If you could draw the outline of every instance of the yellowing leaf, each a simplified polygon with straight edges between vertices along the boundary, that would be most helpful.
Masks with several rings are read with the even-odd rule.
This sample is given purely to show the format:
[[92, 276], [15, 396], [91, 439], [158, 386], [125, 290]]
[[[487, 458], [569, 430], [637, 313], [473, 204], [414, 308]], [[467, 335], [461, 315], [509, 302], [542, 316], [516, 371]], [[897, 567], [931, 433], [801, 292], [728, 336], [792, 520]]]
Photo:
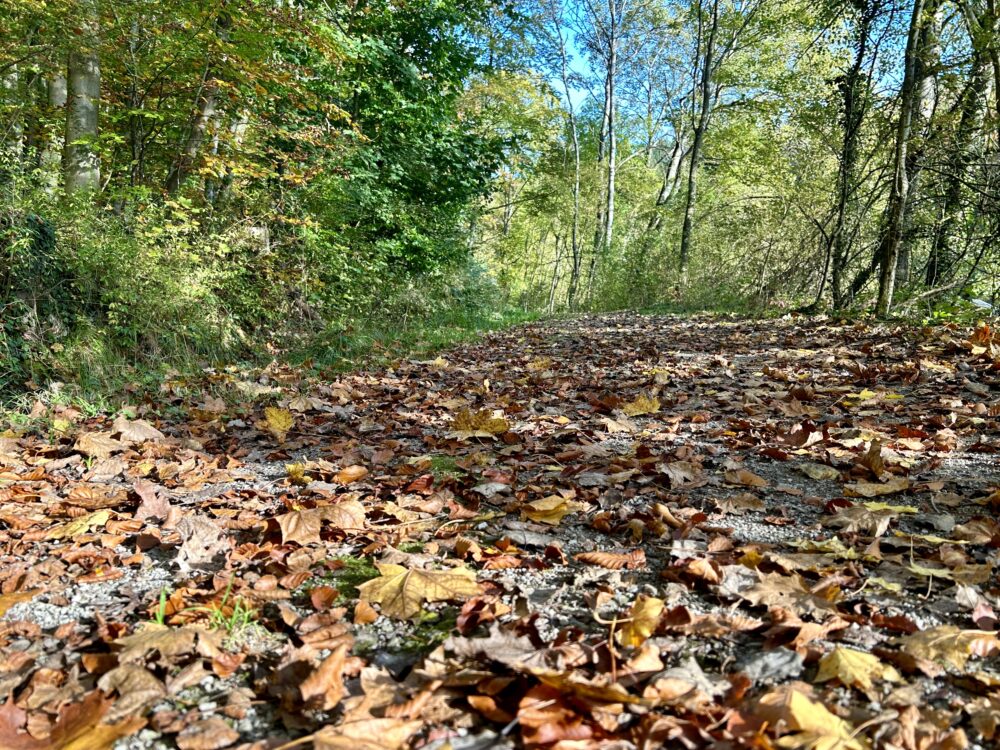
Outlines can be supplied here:
[[586, 505], [558, 495], [552, 495], [547, 497], [524, 504], [520, 509], [522, 514], [526, 517], [537, 522], [552, 525], [558, 525], [565, 515], [585, 509]]
[[95, 458], [103, 459], [118, 451], [124, 450], [124, 444], [111, 437], [111, 432], [94, 432], [81, 434], [76, 441], [74, 448], [85, 455]]
[[450, 434], [460, 439], [466, 439], [472, 437], [479, 437], [492, 438], [509, 430], [509, 424], [503, 417], [494, 417], [489, 410], [484, 409], [473, 412], [468, 409], [461, 409], [452, 420]]
[[400, 565], [375, 563], [382, 576], [358, 585], [361, 600], [381, 604], [381, 614], [399, 619], [410, 619], [420, 614], [423, 603], [441, 601], [464, 600], [479, 593], [474, 570], [463, 567], [441, 570], [408, 569]]
[[899, 673], [892, 667], [883, 663], [874, 655], [848, 648], [838, 647], [821, 659], [816, 679], [818, 683], [837, 678], [844, 686], [853, 686], [865, 691], [871, 690], [874, 680], [884, 680], [896, 683], [901, 680]]
[[618, 640], [623, 646], [632, 647], [641, 646], [652, 634], [659, 624], [664, 607], [664, 600], [640, 594], [630, 608], [628, 615], [628, 621], [623, 624], [617, 635]]
[[288, 475], [288, 478], [291, 484], [299, 486], [305, 486], [312, 480], [306, 473], [306, 467], [304, 463], [293, 463], [291, 464], [286, 464], [285, 468]]
[[845, 485], [844, 490], [845, 495], [849, 497], [873, 497], [890, 494], [898, 493], [909, 489], [910, 485], [909, 480], [904, 477], [893, 477], [885, 483], [861, 481], [851, 484]]
[[807, 463], [796, 466], [797, 469], [807, 476], [815, 480], [832, 480], [840, 477], [840, 472], [836, 469], [828, 465], [812, 463]]
[[294, 423], [294, 417], [290, 411], [275, 407], [266, 407], [264, 411], [265, 415], [265, 426], [268, 432], [280, 442], [284, 441], [288, 432], [292, 427]]
[[951, 665], [960, 670], [964, 668], [970, 656], [986, 657], [1000, 651], [1000, 638], [995, 632], [976, 630], [964, 630], [952, 625], [943, 625], [914, 633], [897, 639], [902, 645], [903, 651], [914, 657]]
[[833, 714], [823, 705], [790, 686], [778, 688], [762, 697], [758, 703], [757, 715], [773, 726], [782, 726], [795, 733], [778, 739], [778, 746], [786, 748], [816, 750], [867, 750], [868, 744], [863, 738], [853, 736], [853, 729], [850, 724]]
[[369, 471], [364, 466], [356, 465], [351, 465], [339, 471], [336, 476], [336, 481], [342, 484], [349, 484], [358, 481], [368, 475]]
[[52, 540], [58, 540], [70, 538], [85, 534], [92, 529], [104, 526], [112, 516], [108, 510], [100, 510], [86, 516], [82, 516], [66, 523], [57, 525], [48, 531], [46, 538]]
[[913, 514], [918, 513], [918, 509], [914, 506], [902, 505], [893, 505], [881, 502], [871, 501], [873, 502], [866, 502], [861, 504], [870, 511], [889, 511], [895, 513], [902, 513]]
[[659, 410], [661, 405], [660, 400], [656, 397], [649, 397], [645, 395], [639, 395], [636, 399], [623, 405], [622, 410], [626, 415], [631, 417], [655, 413]]

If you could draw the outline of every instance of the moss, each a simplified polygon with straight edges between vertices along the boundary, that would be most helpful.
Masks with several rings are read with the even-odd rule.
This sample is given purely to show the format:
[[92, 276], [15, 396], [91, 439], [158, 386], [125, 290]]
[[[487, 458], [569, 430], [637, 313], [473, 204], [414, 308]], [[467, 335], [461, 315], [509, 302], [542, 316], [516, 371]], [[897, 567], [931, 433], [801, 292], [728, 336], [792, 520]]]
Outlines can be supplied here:
[[379, 576], [379, 571], [369, 558], [349, 556], [345, 555], [332, 558], [330, 562], [337, 566], [324, 579], [328, 584], [337, 588], [340, 593], [340, 601], [357, 598], [359, 594], [358, 586], [363, 583]]

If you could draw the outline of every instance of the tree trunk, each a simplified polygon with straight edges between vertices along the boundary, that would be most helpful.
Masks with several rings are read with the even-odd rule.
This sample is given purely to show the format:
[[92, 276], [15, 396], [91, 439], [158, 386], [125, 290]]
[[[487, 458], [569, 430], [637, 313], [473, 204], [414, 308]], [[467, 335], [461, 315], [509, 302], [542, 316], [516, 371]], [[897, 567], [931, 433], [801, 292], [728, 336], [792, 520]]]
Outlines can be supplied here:
[[[718, 0], [713, 0], [709, 32], [702, 63], [702, 71], [700, 85], [700, 114], [694, 130], [688, 176], [688, 186], [680, 245], [680, 268], [682, 280], [686, 279], [686, 274], [691, 252], [691, 238], [693, 231], [695, 210], [697, 195], [697, 179], [705, 133], [711, 116], [712, 104], [712, 81], [716, 38], [718, 30]], [[699, 0], [699, 19], [702, 13], [701, 0]]]
[[647, 225], [647, 231], [657, 231], [662, 225], [662, 213], [658, 209], [667, 204], [676, 191], [680, 181], [681, 166], [686, 153], [682, 139], [678, 137], [672, 148], [670, 162], [664, 174], [663, 181], [655, 203], [654, 211]]
[[194, 166], [208, 129], [216, 114], [217, 85], [212, 76], [211, 70], [206, 70], [203, 81], [196, 114], [189, 128], [188, 135], [182, 148], [171, 168], [166, 181], [166, 189], [169, 194], [175, 193], [179, 188]]
[[610, 251], [612, 246], [615, 211], [617, 156], [616, 120], [616, 82], [618, 58], [618, 19], [616, 13], [616, 0], [608, 0], [610, 20], [607, 76], [606, 89], [608, 118], [607, 141], [608, 162], [607, 167], [606, 201], [603, 246], [604, 251]]
[[914, 0], [904, 60], [904, 75], [900, 98], [900, 112], [896, 129], [893, 177], [887, 212], [886, 225], [880, 245], [880, 274], [876, 313], [881, 317], [887, 316], [891, 310], [896, 282], [896, 269], [903, 237], [903, 230], [906, 220], [910, 186], [907, 171], [907, 158], [911, 135], [914, 112], [917, 104], [917, 59], [924, 20], [924, 0]]
[[974, 142], [983, 124], [984, 106], [983, 99], [987, 89], [988, 63], [982, 50], [977, 48], [974, 53], [969, 82], [961, 96], [961, 114], [955, 137], [955, 145], [945, 177], [944, 196], [940, 222], [936, 231], [928, 260], [924, 282], [928, 288], [936, 287], [949, 275], [955, 261], [954, 242], [955, 230], [960, 218], [964, 182], [975, 155]]
[[99, 21], [96, 3], [90, 2], [85, 4], [86, 17], [83, 23], [84, 32], [77, 47], [68, 55], [66, 121], [63, 165], [65, 190], [70, 194], [96, 192], [100, 187], [100, 161], [97, 149], [101, 78], [97, 46], [99, 29]]

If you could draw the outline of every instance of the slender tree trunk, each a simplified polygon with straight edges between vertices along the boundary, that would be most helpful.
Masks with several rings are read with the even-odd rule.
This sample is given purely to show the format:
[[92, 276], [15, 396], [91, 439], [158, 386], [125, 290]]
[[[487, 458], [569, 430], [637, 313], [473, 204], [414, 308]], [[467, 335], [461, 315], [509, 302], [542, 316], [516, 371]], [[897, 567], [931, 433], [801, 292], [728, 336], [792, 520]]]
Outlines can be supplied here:
[[960, 218], [964, 182], [976, 151], [974, 143], [983, 124], [984, 104], [983, 99], [987, 89], [988, 63], [982, 50], [975, 49], [969, 81], [962, 95], [960, 120], [956, 131], [954, 148], [945, 178], [944, 197], [940, 220], [929, 255], [924, 282], [927, 287], [933, 288], [949, 275], [955, 259], [954, 242], [956, 228]]
[[686, 152], [682, 139], [678, 137], [671, 150], [671, 157], [667, 168], [664, 173], [663, 181], [655, 203], [654, 211], [647, 225], [647, 231], [656, 231], [662, 226], [662, 212], [658, 209], [667, 204], [675, 193], [680, 182], [681, 168]]
[[[691, 151], [687, 185], [688, 189], [686, 199], [680, 246], [680, 267], [682, 282], [686, 279], [686, 275], [691, 253], [691, 241], [694, 225], [694, 215], [696, 206], [698, 169], [701, 160], [703, 143], [711, 115], [713, 101], [712, 92], [712, 82], [716, 39], [718, 30], [718, 0], [713, 0], [709, 31], [702, 63], [700, 86], [700, 111], [698, 120], [695, 126]], [[702, 13], [701, 0], [699, 0], [699, 17]]]
[[844, 278], [850, 246], [847, 228], [848, 218], [854, 202], [854, 184], [858, 153], [858, 141], [867, 105], [868, 78], [862, 73], [870, 39], [871, 25], [878, 11], [876, 3], [872, 2], [861, 9], [853, 62], [840, 83], [843, 99], [843, 144], [840, 156], [837, 180], [837, 202], [833, 229], [830, 234], [828, 254], [831, 264], [831, 288], [834, 310], [841, 310], [845, 305]]
[[194, 166], [210, 124], [215, 117], [217, 93], [218, 89], [211, 70], [207, 69], [204, 76], [196, 114], [190, 125], [187, 137], [169, 172], [166, 182], [166, 191], [171, 194], [177, 191]]
[[611, 251], [612, 245], [615, 210], [617, 158], [616, 109], [616, 81], [618, 61], [618, 22], [616, 0], [608, 0], [610, 20], [607, 79], [606, 90], [608, 116], [607, 143], [608, 160], [607, 173], [605, 220], [603, 246], [604, 251]]
[[97, 148], [101, 79], [100, 63], [97, 48], [99, 25], [97, 6], [95, 2], [84, 3], [86, 16], [83, 22], [84, 33], [79, 40], [79, 46], [68, 54], [66, 124], [63, 163], [65, 189], [69, 194], [95, 192], [100, 189], [100, 162]]
[[916, 64], [921, 33], [924, 22], [924, 0], [914, 0], [904, 60], [904, 75], [900, 98], [900, 111], [896, 132], [893, 177], [887, 212], [886, 225], [880, 247], [880, 274], [876, 313], [881, 317], [887, 316], [891, 310], [896, 282], [896, 270], [907, 213], [910, 186], [907, 171], [907, 158], [911, 135], [914, 113], [917, 103], [917, 73]]
[[[906, 171], [911, 195], [918, 193], [921, 174], [927, 142], [930, 136], [932, 119], [937, 103], [937, 71], [940, 62], [939, 23], [940, 0], [925, 0], [924, 18], [918, 39], [915, 64], [916, 102], [914, 107], [911, 139], [914, 145], [907, 149]], [[910, 283], [911, 252], [915, 234], [912, 219], [912, 213], [907, 213], [896, 266], [896, 285]]]
[[[54, 190], [58, 187], [62, 143], [55, 133], [50, 132], [46, 135], [40, 156], [40, 166], [43, 171], [47, 189]], [[53, 115], [62, 114], [62, 121], [65, 121], [64, 109], [67, 105], [68, 97], [67, 78], [61, 74], [55, 74], [47, 83], [47, 106]]]

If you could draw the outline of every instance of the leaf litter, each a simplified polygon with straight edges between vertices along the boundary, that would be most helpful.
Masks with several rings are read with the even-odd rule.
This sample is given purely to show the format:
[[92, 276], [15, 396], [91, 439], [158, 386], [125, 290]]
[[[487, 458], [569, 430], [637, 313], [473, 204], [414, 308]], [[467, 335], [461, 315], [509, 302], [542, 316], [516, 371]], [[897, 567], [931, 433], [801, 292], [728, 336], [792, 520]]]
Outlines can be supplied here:
[[698, 747], [917, 750], [993, 747], [1000, 736], [1000, 586], [996, 570], [1000, 551], [1000, 367], [993, 332], [840, 324], [826, 319], [754, 321], [619, 314], [521, 326], [427, 362], [402, 360], [383, 370], [326, 376], [275, 365], [254, 373], [232, 368], [164, 382], [160, 395], [119, 414], [87, 415], [68, 406], [37, 404], [34, 424], [0, 434], [0, 747], [76, 749], [479, 748]]

